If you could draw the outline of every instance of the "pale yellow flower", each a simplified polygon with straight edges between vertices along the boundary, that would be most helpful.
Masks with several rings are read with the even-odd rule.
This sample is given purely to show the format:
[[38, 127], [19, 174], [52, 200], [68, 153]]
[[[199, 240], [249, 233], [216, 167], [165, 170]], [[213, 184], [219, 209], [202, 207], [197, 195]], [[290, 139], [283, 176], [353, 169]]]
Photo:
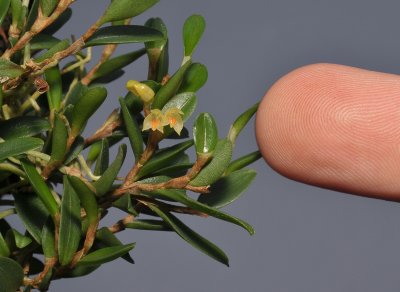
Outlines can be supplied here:
[[155, 94], [153, 90], [150, 87], [143, 83], [141, 83], [135, 80], [129, 80], [126, 84], [126, 88], [131, 92], [137, 96], [141, 98], [144, 103], [151, 103], [153, 100]]
[[164, 114], [166, 119], [166, 124], [164, 125], [168, 125], [175, 130], [179, 136], [183, 128], [183, 121], [182, 117], [184, 113], [179, 109], [177, 108], [169, 108], [171, 109], [167, 109]]
[[143, 127], [142, 131], [144, 131], [150, 129], [154, 131], [159, 130], [162, 134], [163, 132], [163, 127], [168, 123], [165, 117], [162, 112], [158, 109], [153, 109], [145, 118], [143, 123]]

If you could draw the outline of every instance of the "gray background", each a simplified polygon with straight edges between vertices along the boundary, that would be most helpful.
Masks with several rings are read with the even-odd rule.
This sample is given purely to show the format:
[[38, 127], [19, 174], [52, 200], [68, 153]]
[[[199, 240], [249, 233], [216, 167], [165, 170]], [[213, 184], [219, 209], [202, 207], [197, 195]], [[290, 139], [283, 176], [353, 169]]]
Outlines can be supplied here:
[[[137, 247], [132, 253], [137, 264], [131, 266], [122, 260], [104, 266], [90, 276], [80, 279], [58, 281], [53, 284], [53, 291], [133, 291], [137, 292], [158, 291], [294, 291], [298, 292], [323, 291], [400, 291], [400, 234], [398, 226], [400, 219], [400, 205], [393, 203], [351, 196], [300, 184], [281, 177], [260, 161], [253, 166], [259, 171], [255, 183], [241, 199], [226, 210], [250, 222], [258, 233], [253, 237], [235, 226], [212, 219], [186, 218], [191, 226], [223, 248], [230, 257], [231, 268], [227, 268], [203, 255], [172, 233], [126, 231], [119, 237], [125, 242], [137, 241]], [[136, 20], [140, 24], [153, 15], [163, 17], [169, 29], [171, 49], [171, 73], [181, 62], [181, 27], [186, 17], [194, 13], [205, 15], [208, 25], [204, 38], [195, 55], [195, 59], [207, 65], [209, 69], [209, 81], [199, 94], [199, 111], [209, 111], [216, 117], [222, 133], [226, 133], [231, 122], [240, 112], [260, 99], [277, 78], [299, 66], [317, 62], [331, 62], [396, 73], [400, 72], [400, 3], [396, 0], [271, 0], [265, 1], [165, 0]], [[58, 34], [61, 36], [78, 35], [98, 17], [108, 1], [79, 0], [74, 4], [74, 20]], [[144, 79], [146, 63], [144, 59], [127, 69], [127, 75], [109, 87], [109, 100], [93, 124], [93, 129], [100, 124], [113, 107], [117, 107], [117, 96], [124, 94], [123, 85], [128, 78]], [[236, 155], [248, 153], [256, 148], [253, 128], [249, 127], [243, 134], [236, 149]], [[139, 45], [130, 45], [118, 50], [122, 52], [136, 48]], [[122, 214], [115, 214], [108, 224], [119, 218]]]

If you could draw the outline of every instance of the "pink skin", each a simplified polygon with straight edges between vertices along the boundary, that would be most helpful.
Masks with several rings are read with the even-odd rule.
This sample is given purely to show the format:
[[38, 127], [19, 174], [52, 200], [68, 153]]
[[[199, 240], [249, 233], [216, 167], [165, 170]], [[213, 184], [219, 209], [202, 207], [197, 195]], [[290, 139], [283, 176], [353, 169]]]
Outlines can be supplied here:
[[256, 131], [258, 144], [267, 163], [278, 172], [289, 178], [309, 184], [359, 195], [389, 200], [400, 201], [400, 76], [376, 72], [333, 64], [314, 64], [297, 69], [284, 76], [269, 89], [262, 101], [256, 117]]

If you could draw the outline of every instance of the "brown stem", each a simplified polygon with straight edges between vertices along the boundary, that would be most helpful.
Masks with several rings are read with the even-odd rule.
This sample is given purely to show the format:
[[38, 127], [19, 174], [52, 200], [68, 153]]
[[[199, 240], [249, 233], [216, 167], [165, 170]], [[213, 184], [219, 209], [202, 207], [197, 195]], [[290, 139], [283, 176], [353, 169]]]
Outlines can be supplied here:
[[135, 218], [133, 215], [129, 215], [120, 220], [116, 223], [107, 229], [113, 233], [117, 233], [122, 231], [126, 229], [126, 225], [133, 222]]

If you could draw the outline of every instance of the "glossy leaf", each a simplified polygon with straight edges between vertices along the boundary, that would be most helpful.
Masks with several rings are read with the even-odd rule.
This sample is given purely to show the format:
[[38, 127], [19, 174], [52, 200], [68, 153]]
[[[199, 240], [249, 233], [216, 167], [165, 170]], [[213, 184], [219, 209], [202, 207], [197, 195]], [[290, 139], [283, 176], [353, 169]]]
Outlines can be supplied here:
[[206, 24], [204, 18], [200, 15], [191, 15], [185, 22], [183, 28], [184, 53], [185, 56], [191, 56], [193, 53], [204, 32]]
[[123, 245], [119, 246], [115, 246], [102, 248], [91, 253], [90, 253], [81, 259], [78, 264], [79, 267], [86, 266], [94, 266], [104, 264], [104, 263], [112, 261], [126, 254], [131, 250], [134, 248], [135, 244], [133, 243], [131, 244]]
[[136, 51], [132, 52], [113, 58], [112, 58], [105, 62], [101, 64], [101, 65], [98, 69], [93, 76], [93, 80], [106, 76], [109, 74], [121, 69], [132, 63], [138, 59], [146, 53], [145, 49], [141, 49]]
[[192, 114], [196, 108], [197, 104], [197, 99], [196, 95], [192, 92], [186, 92], [178, 94], [168, 101], [163, 108], [163, 112], [164, 111], [171, 108], [176, 108], [180, 109], [183, 113], [183, 118], [182, 116], [183, 121], [186, 121]]
[[50, 123], [45, 119], [37, 117], [31, 116], [20, 116], [22, 117], [17, 117], [4, 121], [0, 121], [0, 137], [6, 140], [8, 139], [17, 138], [29, 137], [34, 136], [50, 129]]
[[215, 148], [218, 141], [218, 131], [216, 123], [213, 117], [208, 113], [201, 113], [197, 118], [194, 125], [193, 130], [193, 136], [197, 154], [208, 154], [213, 152]]
[[224, 175], [227, 175], [234, 171], [241, 169], [247, 166], [256, 161], [262, 157], [261, 153], [258, 150], [253, 152], [239, 158], [231, 162], [225, 172]]
[[26, 160], [21, 160], [21, 164], [27, 176], [27, 178], [34, 190], [41, 200], [46, 207], [50, 214], [54, 217], [58, 212], [58, 205], [51, 192], [50, 189], [45, 182], [42, 177], [37, 171], [33, 164]]
[[136, 161], [138, 161], [140, 158], [143, 152], [144, 148], [143, 146], [144, 144], [141, 131], [136, 121], [132, 116], [127, 108], [125, 100], [121, 97], [119, 100], [121, 106], [121, 110], [124, 123], [128, 136]]
[[22, 249], [29, 245], [31, 242], [32, 244], [32, 239], [29, 237], [22, 235], [21, 233], [14, 229], [10, 229], [8, 233], [7, 234], [7, 238], [10, 237], [12, 237], [13, 244], [11, 245], [15, 245], [15, 248]]
[[24, 73], [24, 69], [18, 65], [10, 61], [3, 58], [0, 58], [0, 77], [3, 78], [8, 78], [10, 79], [18, 77]]
[[41, 236], [43, 227], [50, 215], [50, 214], [46, 207], [38, 196], [34, 193], [21, 193], [13, 195], [15, 199], [15, 207], [17, 211], [18, 216], [22, 221], [25, 227], [30, 234], [35, 240], [36, 242], [41, 243]]
[[54, 126], [52, 134], [52, 139], [51, 156], [50, 163], [63, 161], [64, 158], [66, 153], [66, 145], [68, 137], [68, 133], [67, 128], [64, 121], [60, 115], [56, 113], [54, 116]]
[[10, 0], [4, 0], [0, 1], [0, 25], [1, 25], [3, 21], [5, 16], [6, 16], [9, 9], [10, 4]]
[[71, 135], [75, 137], [81, 133], [85, 126], [89, 118], [94, 114], [104, 101], [107, 95], [107, 90], [102, 87], [95, 87], [88, 90], [79, 100], [73, 108], [72, 115], [70, 123], [71, 127]]
[[49, 87], [49, 89], [46, 94], [47, 94], [48, 101], [50, 110], [54, 110], [58, 111], [60, 108], [62, 97], [62, 87], [61, 74], [60, 70], [58, 66], [54, 66], [46, 70], [44, 75], [47, 83], [48, 83]]
[[119, 0], [113, 1], [111, 3], [102, 17], [100, 23], [104, 24], [104, 23], [122, 20], [134, 17], [142, 13], [160, 1], [158, 0]]
[[110, 26], [101, 28], [94, 33], [92, 37], [89, 38], [85, 44], [86, 47], [99, 46], [99, 45], [114, 44], [139, 43], [141, 43], [163, 39], [162, 33], [157, 30], [143, 26], [133, 25], [122, 25], [118, 26]]
[[47, 51], [42, 54], [38, 57], [33, 60], [37, 63], [38, 63], [42, 62], [47, 59], [52, 57], [55, 53], [59, 52], [69, 47], [70, 43], [69, 40], [66, 39], [59, 42], [52, 47]]
[[[194, 210], [196, 210], [214, 217], [224, 221], [226, 221], [240, 226], [246, 230], [252, 235], [254, 234], [254, 230], [249, 224], [238, 218], [234, 217], [219, 210], [211, 207], [207, 205], [203, 204], [192, 199], [184, 193], [178, 190], [169, 189], [167, 190], [161, 190], [163, 189], [152, 192], [146, 192], [146, 194], [150, 194], [154, 193], [158, 197], [162, 199], [169, 200], [176, 202], [179, 202], [189, 207]], [[238, 179], [238, 183], [242, 181]]]
[[260, 103], [257, 103], [243, 113], [235, 120], [230, 129], [227, 138], [234, 144], [237, 137], [242, 130], [247, 124], [252, 117], [256, 112], [258, 108], [259, 104]]
[[[106, 227], [102, 227], [104, 228], [99, 229], [96, 234], [96, 240], [99, 241], [102, 246], [110, 247], [115, 246], [123, 246], [123, 243]], [[121, 257], [131, 264], [134, 264], [134, 260], [132, 258], [129, 254], [130, 253], [127, 253]]]
[[109, 165], [109, 144], [107, 139], [102, 139], [101, 142], [101, 147], [99, 155], [97, 159], [96, 165], [94, 170], [94, 174], [98, 176], [98, 175], [102, 175], [108, 167]]
[[55, 244], [55, 229], [53, 221], [49, 218], [44, 225], [42, 230], [41, 237], [41, 243], [45, 260], [53, 259], [56, 255]]
[[60, 0], [40, 0], [40, 4], [41, 10], [44, 16], [48, 16], [53, 12], [57, 5], [59, 1]]
[[247, 189], [252, 182], [256, 176], [256, 171], [249, 169], [241, 169], [231, 173], [227, 176], [223, 177], [211, 186], [210, 193], [200, 195], [198, 199], [200, 202], [216, 208], [221, 208], [231, 203], [240, 197], [243, 192]]
[[16, 138], [10, 139], [0, 143], [0, 161], [1, 161], [10, 157], [22, 154], [28, 151], [36, 149], [42, 146], [43, 146], [43, 141], [41, 139], [35, 138], [25, 137], [27, 138]]
[[152, 231], [171, 231], [172, 229], [165, 222], [160, 220], [146, 219], [135, 219], [132, 223], [128, 223], [125, 227], [129, 229], [147, 230]]
[[0, 257], [0, 292], [13, 292], [19, 289], [23, 283], [24, 273], [21, 266], [13, 260], [9, 258], [4, 257]]
[[36, 50], [49, 49], [55, 45], [60, 42], [60, 40], [52, 36], [44, 34], [39, 34], [32, 38], [32, 39], [30, 42], [31, 50], [35, 51]]
[[148, 207], [155, 213], [165, 221], [178, 235], [190, 244], [212, 258], [228, 266], [229, 266], [229, 262], [228, 258], [224, 252], [220, 248], [191, 229], [178, 219], [178, 218], [171, 214], [163, 211], [155, 206], [149, 204]]
[[217, 144], [213, 154], [213, 158], [200, 172], [189, 184], [193, 186], [206, 186], [211, 184], [217, 181], [223, 174], [225, 170], [228, 166], [230, 162], [232, 155], [233, 145], [229, 140], [225, 139], [220, 139]]
[[155, 94], [153, 105], [152, 103], [152, 108], [156, 108], [160, 109], [164, 107], [164, 106], [177, 92], [181, 84], [183, 79], [186, 72], [190, 66], [191, 62], [187, 62], [177, 70], [175, 74], [170, 78], [166, 84], [161, 87], [159, 91]]
[[95, 187], [97, 196], [102, 196], [106, 194], [112, 186], [120, 170], [125, 159], [126, 153], [126, 148], [127, 148], [125, 144], [123, 144], [119, 146], [118, 152], [115, 159], [108, 168], [103, 174], [100, 178], [100, 179], [94, 182], [93, 185]]
[[192, 140], [187, 141], [183, 142], [167, 148], [161, 150], [152, 157], [140, 170], [136, 178], [139, 179], [146, 176], [150, 174], [156, 170], [164, 167], [171, 164], [177, 157], [179, 155], [189, 148], [194, 144]]
[[89, 224], [97, 223], [98, 219], [98, 208], [96, 199], [94, 191], [84, 182], [77, 177], [72, 176], [68, 176], [68, 180], [73, 189], [78, 196], [82, 205], [86, 212], [87, 217]]
[[178, 92], [196, 92], [201, 88], [202, 88], [207, 81], [208, 77], [208, 71], [206, 66], [202, 64], [198, 63], [192, 63], [185, 74], [181, 85]]
[[81, 237], [81, 215], [80, 200], [74, 189], [71, 186], [66, 176], [64, 176], [64, 190], [62, 198], [59, 237], [58, 245], [59, 261], [61, 265], [68, 265], [71, 261], [74, 255], [78, 248]]

